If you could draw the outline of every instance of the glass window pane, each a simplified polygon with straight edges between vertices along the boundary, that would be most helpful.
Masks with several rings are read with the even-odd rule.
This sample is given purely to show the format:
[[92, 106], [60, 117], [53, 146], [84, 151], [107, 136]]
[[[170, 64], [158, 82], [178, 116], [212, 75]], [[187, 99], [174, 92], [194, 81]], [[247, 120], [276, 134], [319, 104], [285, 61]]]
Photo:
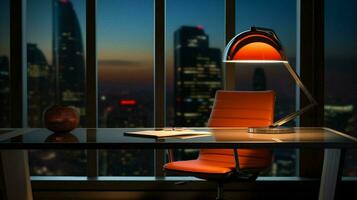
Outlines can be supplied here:
[[0, 0], [0, 57], [0, 105], [1, 103], [0, 111], [1, 115], [0, 116], [0, 128], [10, 127], [10, 108], [9, 93], [10, 89], [9, 74], [9, 70], [10, 62], [9, 64], [10, 54], [10, 19], [9, 6], [10, 0]]
[[[215, 91], [223, 88], [223, 81], [221, 60], [222, 52], [224, 48], [224, 1], [214, 0], [166, 0], [166, 36], [165, 40], [166, 46], [166, 126], [178, 126], [195, 127], [206, 126], [214, 99]], [[198, 151], [185, 149], [175, 154], [175, 159], [183, 159], [196, 158]]]
[[[350, 0], [326, 0], [325, 5], [325, 104], [324, 108], [325, 112], [325, 125], [353, 136], [357, 138], [357, 51], [357, 28], [355, 25], [357, 22], [357, 16], [355, 9], [357, 6], [357, 2]], [[344, 168], [343, 175], [348, 176], [357, 176], [357, 150], [349, 150], [346, 154], [346, 158]]]
[[[97, 4], [98, 12], [97, 42], [98, 46], [98, 83], [99, 127], [153, 127], [154, 92], [153, 71], [154, 25], [153, 0], [140, 0], [136, 1], [126, 0], [98, 0]], [[153, 150], [100, 150], [99, 157], [99, 175], [107, 175], [153, 175], [154, 157]]]
[[[85, 0], [27, 0], [27, 38], [28, 110], [28, 123], [29, 127], [43, 127], [42, 115], [47, 108], [56, 104], [74, 106], [80, 114], [80, 123], [83, 127], [85, 112], [84, 107], [85, 75]], [[84, 150], [78, 151], [38, 151], [32, 150], [29, 155], [31, 175], [86, 175], [86, 158]]]
[[[167, 120], [166, 124], [169, 126], [205, 126], [207, 122], [212, 104], [214, 100], [215, 91], [223, 87], [221, 60], [221, 56], [224, 46], [224, 1], [210, 0], [182, 0], [166, 0], [166, 65], [167, 77], [166, 82], [167, 94], [166, 98], [167, 106]], [[183, 10], [185, 14], [182, 14]]]
[[[284, 0], [273, 0], [269, 1], [261, 0], [236, 0], [236, 34], [250, 29], [252, 26], [273, 29], [282, 43], [290, 64], [295, 68], [296, 59], [297, 13], [297, 2], [293, 0], [288, 1]], [[295, 111], [296, 98], [295, 87], [295, 83], [293, 79], [285, 68], [283, 64], [235, 64], [236, 76], [236, 90], [274, 90], [276, 93], [275, 121], [286, 115]], [[281, 176], [295, 176], [297, 173], [296, 150], [285, 150], [275, 150], [274, 155], [274, 160], [271, 171], [266, 175]], [[230, 67], [229, 63], [226, 67]], [[294, 123], [289, 124], [294, 126]]]

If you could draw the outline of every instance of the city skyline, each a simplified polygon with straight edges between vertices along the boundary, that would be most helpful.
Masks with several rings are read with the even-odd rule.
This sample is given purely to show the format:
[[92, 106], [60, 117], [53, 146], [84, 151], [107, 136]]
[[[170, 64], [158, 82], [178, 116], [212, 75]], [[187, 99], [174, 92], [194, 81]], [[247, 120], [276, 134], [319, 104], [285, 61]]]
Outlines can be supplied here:
[[[108, 59], [104, 60], [98, 55], [98, 67], [99, 69], [98, 80], [100, 80], [100, 89], [109, 94], [119, 89], [128, 88], [139, 88], [136, 90], [142, 90], [153, 91], [153, 57], [145, 55], [149, 60]], [[277, 13], [275, 12], [266, 19], [266, 14], [272, 10], [268, 9], [262, 9], [267, 6], [262, 6], [259, 0], [247, 2], [242, 0], [238, 0], [237, 3], [237, 20], [241, 19], [237, 25], [237, 32], [245, 30], [246, 26], [253, 24], [258, 26], [263, 25], [270, 26], [276, 30], [283, 43], [291, 44], [295, 37], [291, 37], [291, 33], [296, 32], [295, 24], [290, 27], [295, 27], [288, 33], [285, 25], [295, 21], [296, 23], [296, 13], [287, 14], [284, 12], [294, 11], [297, 4], [285, 2], [276, 7], [277, 11], [283, 9], [284, 13]], [[29, 40], [39, 38], [51, 41], [45, 44], [52, 44], [52, 40], [42, 36], [52, 34], [46, 34], [46, 31], [52, 31], [48, 27], [52, 27], [50, 17], [46, 18], [40, 17], [47, 13], [35, 12], [38, 10], [45, 10], [50, 14], [52, 9], [42, 9], [52, 5], [48, 0], [33, 0], [27, 4], [28, 18], [27, 23], [35, 26], [28, 27], [27, 31]], [[199, 17], [196, 24], [189, 24], [196, 26], [206, 23], [198, 23], [206, 20], [206, 14], [197, 14], [196, 10], [200, 6], [197, 2], [190, 4], [180, 1], [168, 1], [167, 5], [167, 9], [170, 14], [167, 14], [167, 32], [173, 32], [172, 29], [182, 22], [191, 20], [194, 15]], [[105, 10], [109, 12], [99, 12], [98, 20], [103, 19], [103, 23], [99, 23], [99, 33], [106, 34], [109, 25], [116, 24], [117, 16], [116, 8], [122, 8], [124, 12], [119, 19], [135, 20], [127, 17], [128, 13], [133, 11], [131, 3], [124, 1], [119, 1], [115, 3], [108, 1], [99, 1], [98, 6], [98, 11]], [[340, 73], [338, 67], [344, 62], [343, 66], [350, 67], [350, 72], [357, 61], [344, 61], [343, 58], [336, 59], [328, 56], [336, 53], [338, 57], [343, 54], [344, 56], [348, 55], [348, 48], [342, 48], [340, 42], [339, 44], [330, 39], [326, 46], [330, 46], [326, 51], [327, 55], [326, 60], [326, 69], [335, 73]], [[326, 10], [329, 14], [326, 19], [339, 26], [343, 26], [352, 33], [357, 29], [350, 26], [346, 26], [345, 22], [335, 23], [336, 18], [332, 15], [342, 15], [348, 18], [348, 12], [341, 12], [331, 8], [335, 6], [338, 7], [334, 1], [328, 0]], [[79, 19], [79, 24], [82, 30], [83, 41], [85, 41], [85, 1], [81, 0], [73, 1], [75, 11]], [[173, 50], [171, 47], [166, 50], [168, 59], [166, 63], [167, 75], [167, 91], [169, 94], [173, 83], [173, 76], [170, 71], [173, 71]], [[213, 24], [207, 26], [203, 26], [205, 30], [210, 36], [212, 46], [223, 49], [223, 30], [218, 31], [211, 35]], [[149, 1], [143, 1], [140, 7], [135, 9], [148, 21], [151, 21], [153, 13], [153, 3]], [[147, 32], [136, 31], [139, 27], [134, 27], [124, 35], [129, 35], [134, 32], [138, 35], [149, 35], [150, 40], [152, 40], [152, 22], [146, 25], [144, 29]], [[347, 92], [333, 84], [328, 86], [329, 90], [326, 90], [326, 100], [334, 98], [333, 94], [342, 94]], [[207, 6], [211, 10], [223, 10], [223, 5], [217, 1], [209, 1]], [[326, 26], [326, 38], [336, 37], [336, 32], [332, 26]], [[0, 48], [1, 55], [7, 55], [6, 48], [9, 43], [7, 39]], [[249, 8], [261, 13], [265, 17], [251, 16], [253, 12], [245, 13]], [[176, 19], [181, 9], [187, 10], [188, 17], [183, 17]], [[46, 54], [39, 43], [34, 42], [45, 54], [46, 59], [51, 63], [51, 53]], [[352, 77], [338, 79], [339, 77], [333, 76], [328, 79], [335, 79], [339, 82], [344, 82], [347, 80], [352, 80]], [[174, 42], [169, 40], [174, 34], [167, 34], [167, 46], [171, 46]], [[1, 36], [0, 39], [7, 35], [6, 29], [0, 29]], [[352, 34], [346, 34], [346, 37], [338, 37], [344, 41], [349, 40]], [[8, 13], [8, 9], [3, 9], [2, 15], [5, 20]], [[143, 46], [138, 49], [151, 49], [152, 44]], [[6, 27], [9, 23], [4, 20], [0, 20], [1, 24]], [[213, 18], [218, 19], [223, 16], [223, 11]], [[8, 5], [8, 1], [0, 1], [4, 6]], [[119, 52], [113, 49], [105, 51], [112, 52]], [[243, 77], [249, 78], [250, 76], [244, 76], [245, 70], [243, 72]], [[145, 23], [142, 20], [137, 23]], [[104, 45], [100, 49], [106, 49]], [[119, 29], [114, 27], [113, 31]], [[214, 23], [219, 24], [220, 20]], [[353, 43], [349, 43], [353, 48]], [[284, 45], [285, 47], [294, 45]], [[108, 40], [114, 37], [108, 37]], [[112, 4], [111, 8], [107, 7]], [[279, 15], [286, 16], [283, 18]], [[344, 100], [348, 102], [351, 100]]]
[[[153, 91], [153, 60], [152, 56], [145, 55], [149, 60], [142, 59], [131, 60], [125, 59], [112, 59], [102, 60], [103, 56], [98, 56], [98, 66], [99, 70], [98, 77], [100, 90], [107, 94], [113, 94], [117, 91], [126, 88], [136, 88], [137, 91], [145, 89], [148, 92]], [[242, 31], [251, 24], [258, 25], [270, 26], [276, 30], [283, 43], [291, 44], [295, 37], [291, 37], [291, 33], [296, 32], [296, 25], [289, 26], [294, 27], [288, 34], [285, 25], [296, 21], [296, 13], [285, 14], [285, 12], [292, 11], [296, 11], [296, 4], [285, 2], [276, 7], [277, 10], [284, 8], [284, 13], [277, 13], [275, 12], [266, 19], [266, 14], [272, 10], [263, 8], [267, 6], [257, 5], [261, 2], [258, 0], [248, 2], [240, 0], [237, 3], [237, 19], [241, 19], [237, 25], [237, 32]], [[153, 13], [153, 2], [146, 1], [138, 8], [132, 9], [132, 4], [125, 1], [99, 1], [98, 6], [98, 27], [99, 35], [118, 29], [109, 25], [118, 23], [116, 18], [123, 19], [134, 20], [136, 24], [151, 21]], [[198, 23], [190, 25], [198, 26], [205, 23], [207, 15], [203, 14], [199, 14], [195, 11], [200, 6], [197, 2], [190, 4], [180, 1], [168, 1], [167, 6], [167, 25], [167, 33], [172, 32], [176, 25], [185, 22], [189, 22], [193, 17]], [[51, 22], [51, 18], [42, 18], [37, 10], [53, 5], [48, 0], [34, 0], [28, 3], [28, 19], [27, 23], [35, 26], [28, 28], [29, 39], [44, 38], [43, 35], [52, 35], [45, 32], [51, 31], [48, 27], [52, 27]], [[167, 76], [167, 92], [172, 91], [173, 79], [173, 46], [173, 34], [167, 34], [167, 60], [166, 64]], [[84, 46], [85, 48], [85, 1], [81, 0], [73, 1], [74, 9], [79, 19], [79, 25], [82, 30]], [[210, 36], [212, 47], [223, 48], [223, 30], [218, 31], [216, 30], [211, 36], [213, 24], [203, 27]], [[137, 33], [130, 37], [135, 38], [139, 35], [149, 35], [143, 38], [152, 40], [152, 36], [153, 26], [151, 22], [142, 27], [146, 32], [137, 31], [139, 27], [131, 27], [130, 31], [122, 31], [128, 37], [134, 32]], [[207, 6], [211, 10], [219, 11], [215, 19], [223, 18], [223, 4], [216, 1], [208, 1]], [[332, 94], [342, 94], [348, 92], [332, 84], [326, 92], [326, 100], [333, 98]], [[339, 73], [339, 70], [335, 67], [340, 64], [330, 64], [342, 61], [327, 57], [326, 68]], [[128, 18], [129, 13], [136, 9], [143, 19], [141, 21]], [[261, 13], [265, 17], [253, 16], [253, 12], [245, 13], [249, 8]], [[332, 37], [333, 28], [327, 25], [326, 32], [326, 37]], [[327, 6], [327, 11], [335, 15], [339, 14], [348, 15], [331, 9], [332, 6]], [[189, 17], [176, 17], [182, 9], [186, 10]], [[246, 80], [252, 76], [246, 74], [249, 70], [239, 71]], [[148, 45], [145, 43], [139, 49], [147, 50], [152, 48], [152, 44]], [[334, 52], [346, 52], [347, 50], [332, 51], [330, 47], [326, 52], [331, 55]], [[99, 47], [100, 50], [111, 52], [119, 52], [114, 49], [105, 50], [105, 46], [103, 43], [103, 48]], [[116, 11], [119, 6], [125, 12], [119, 16]], [[51, 64], [51, 54], [45, 54], [46, 58]], [[223, 25], [218, 25], [222, 20], [217, 20], [214, 25], [223, 27]], [[3, 45], [0, 49], [3, 53], [7, 45]], [[352, 32], [356, 29], [350, 26], [346, 26]], [[345, 66], [352, 66], [355, 64], [346, 62]], [[332, 41], [326, 44], [332, 46], [336, 43]], [[6, 18], [7, 9], [1, 14]], [[352, 78], [336, 80], [342, 82]], [[333, 1], [329, 0], [327, 3], [335, 5]], [[115, 31], [112, 34], [107, 40], [114, 37]], [[330, 14], [326, 19], [334, 19]], [[295, 95], [289, 91], [286, 91], [286, 94]], [[43, 9], [50, 13], [52, 9]], [[331, 79], [339, 79], [335, 76], [332, 76]], [[39, 44], [36, 43], [40, 49], [44, 51]], [[341, 38], [345, 41], [348, 36]], [[52, 39], [46, 39], [46, 41], [52, 41]], [[127, 43], [125, 47], [131, 47]], [[268, 78], [267, 85], [270, 85]], [[4, 20], [0, 20], [3, 25]], [[293, 46], [295, 45], [283, 45], [285, 46]], [[133, 50], [129, 50], [123, 52], [129, 52]], [[278, 72], [275, 76], [280, 76]], [[292, 56], [291, 60], [296, 59]], [[3, 4], [8, 1], [2, 1]], [[108, 12], [99, 12], [103, 10]], [[4, 32], [5, 28], [0, 30]], [[107, 7], [112, 4], [111, 8]], [[2, 36], [7, 35], [2, 33]]]
[[[98, 25], [97, 29], [98, 37], [98, 97], [100, 126], [105, 127], [130, 126], [153, 126], [154, 90], [154, 50], [153, 1], [140, 1], [139, 6], [135, 5], [130, 1], [119, 0], [107, 1], [98, 1]], [[331, 0], [327, 0], [326, 19], [330, 24], [326, 23], [325, 34], [325, 108], [327, 125], [343, 128], [350, 134], [357, 135], [355, 123], [356, 119], [357, 93], [353, 88], [357, 87], [355, 76], [357, 65], [357, 60], [354, 54], [357, 42], [353, 36], [357, 33], [357, 28], [346, 24], [345, 20], [337, 21], [338, 16], [349, 18], [351, 14], [331, 9], [337, 7], [342, 7]], [[192, 3], [188, 1], [175, 1], [167, 0], [166, 29], [166, 95], [167, 105], [163, 105], [167, 110], [174, 109], [170, 102], [175, 99], [174, 86], [175, 82], [174, 51], [174, 32], [184, 26], [202, 28], [209, 39], [210, 47], [222, 50], [224, 46], [224, 4], [220, 1], [197, 1]], [[236, 32], [247, 30], [252, 25], [272, 28], [276, 31], [284, 46], [291, 62], [295, 64], [297, 29], [297, 23], [296, 2], [286, 1], [282, 2], [275, 0], [267, 5], [260, 0], [249, 1], [237, 0]], [[55, 41], [63, 32], [55, 32], [56, 26], [52, 19], [54, 15], [51, 1], [45, 0], [34, 0], [28, 2], [26, 31], [28, 50], [36, 46], [35, 52], [41, 51], [44, 58], [34, 60], [28, 55], [28, 66], [29, 98], [36, 96], [36, 92], [43, 94], [48, 88], [36, 90], [32, 95], [31, 81], [38, 81], [38, 67], [48, 66], [52, 63], [57, 63], [54, 55], [59, 55], [53, 50], [58, 46]], [[83, 107], [84, 98], [85, 54], [86, 47], [85, 40], [85, 0], [58, 0], [64, 3], [72, 2], [74, 7], [73, 12], [77, 19], [68, 21], [79, 21], [75, 24], [68, 25], [75, 28], [76, 36], [69, 34], [62, 45], [76, 39], [75, 45], [82, 46], [66, 54], [79, 56], [80, 64], [75, 66], [77, 76], [72, 76], [74, 70], [68, 70], [65, 77], [72, 79], [63, 79], [61, 85], [71, 82], [83, 82], [75, 89], [78, 93], [79, 107]], [[281, 116], [288, 110], [295, 110], [295, 95], [293, 82], [286, 81], [287, 76], [275, 69], [266, 69], [262, 68], [266, 76], [265, 87], [276, 86], [278, 91], [283, 91], [282, 99], [277, 98], [277, 115]], [[5, 22], [8, 17], [8, 9], [0, 13], [0, 27], [8, 27], [0, 30], [0, 56], [9, 69], [9, 23]], [[248, 89], [254, 85], [247, 81], [253, 81], [255, 67], [236, 70], [237, 88]], [[134, 99], [137, 103], [136, 107], [124, 106], [117, 103], [122, 99]], [[334, 123], [337, 115], [339, 120], [347, 120], [344, 126]], [[168, 126], [175, 124], [170, 122], [170, 113], [166, 113]], [[71, 58], [67, 63], [66, 70], [70, 68], [68, 63], [72, 63], [77, 58]], [[29, 109], [35, 104], [37, 100], [31, 99]], [[34, 109], [36, 113], [41, 116], [40, 109]], [[291, 159], [290, 153], [286, 153], [286, 158]], [[186, 15], [182, 17], [182, 10], [186, 10]], [[8, 75], [8, 71], [2, 69], [3, 73]], [[114, 106], [116, 110], [106, 110]], [[102, 120], [106, 115], [110, 120]], [[69, 88], [75, 84], [67, 84]], [[37, 117], [37, 123], [42, 119]], [[8, 79], [2, 78], [3, 83]], [[75, 101], [68, 101], [69, 105]], [[47, 65], [42, 61], [46, 59]]]

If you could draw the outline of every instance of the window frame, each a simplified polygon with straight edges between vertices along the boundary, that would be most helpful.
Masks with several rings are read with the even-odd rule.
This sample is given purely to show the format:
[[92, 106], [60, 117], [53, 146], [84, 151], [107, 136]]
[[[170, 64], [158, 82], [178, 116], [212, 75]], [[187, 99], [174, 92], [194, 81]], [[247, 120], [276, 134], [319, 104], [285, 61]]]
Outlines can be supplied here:
[[[319, 103], [314, 112], [311, 112], [300, 117], [300, 126], [323, 126], [324, 79], [324, 0], [296, 0], [297, 6], [298, 21], [297, 38], [297, 70], [300, 75], [302, 80]], [[27, 127], [27, 79], [25, 27], [26, 23], [26, 0], [10, 0], [10, 61], [11, 65], [10, 69], [10, 98], [12, 112], [10, 117], [11, 123], [11, 127]], [[86, 0], [86, 40], [87, 44], [86, 67], [86, 100], [86, 127], [98, 127], [98, 97], [96, 27], [97, 0]], [[165, 0], [154, 0], [154, 38], [154, 127], [163, 127], [165, 123], [165, 28]], [[235, 8], [236, 0], [225, 0], [225, 38], [226, 44], [235, 34]], [[312, 166], [317, 166], [312, 174], [309, 173], [310, 163], [317, 158], [311, 154], [309, 150], [301, 152], [300, 158], [300, 175], [316, 176], [322, 169], [315, 164]], [[87, 177], [98, 177], [98, 150], [87, 150]], [[164, 176], [161, 169], [164, 162], [164, 150], [155, 150], [155, 176], [160, 177]], [[234, 86], [234, 69], [225, 69], [224, 75], [225, 89], [232, 89]], [[297, 89], [297, 108], [303, 107], [306, 102], [305, 98], [301, 96], [301, 98]], [[95, 141], [97, 138], [88, 138], [88, 140]], [[318, 153], [318, 157], [322, 158], [323, 153]]]

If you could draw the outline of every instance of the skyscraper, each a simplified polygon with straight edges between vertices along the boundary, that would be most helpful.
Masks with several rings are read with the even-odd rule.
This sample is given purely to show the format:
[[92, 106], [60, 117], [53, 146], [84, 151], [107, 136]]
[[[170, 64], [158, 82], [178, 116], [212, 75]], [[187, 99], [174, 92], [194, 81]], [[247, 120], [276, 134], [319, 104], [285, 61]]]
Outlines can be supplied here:
[[36, 44], [27, 43], [27, 61], [28, 83], [28, 103], [29, 107], [28, 110], [29, 114], [28, 119], [28, 123], [30, 127], [42, 127], [42, 114], [46, 109], [48, 107], [54, 104], [54, 100], [55, 92], [54, 83], [55, 77], [53, 68], [49, 65], [45, 56], [43, 52], [38, 48]]
[[[52, 18], [53, 23], [52, 28], [53, 35], [52, 40], [52, 65], [47, 62], [44, 52], [38, 47], [48, 45], [37, 40], [39, 46], [31, 43], [27, 45], [28, 98], [28, 123], [30, 127], [42, 127], [42, 114], [49, 105], [56, 104], [69, 105], [77, 107], [81, 112], [82, 117], [84, 114], [83, 110], [84, 104], [84, 74], [85, 70], [82, 37], [80, 29], [79, 22], [72, 4], [69, 0], [52, 0], [51, 4], [53, 13]], [[86, 150], [66, 150], [62, 151], [52, 150], [29, 150], [29, 166], [31, 175], [85, 175], [86, 167]], [[83, 120], [81, 116], [81, 123], [83, 124]], [[35, 10], [39, 12], [43, 10]]]
[[259, 91], [266, 90], [266, 78], [265, 73], [263, 68], [259, 67], [258, 67], [254, 69], [253, 78], [253, 90]]
[[56, 70], [56, 87], [57, 101], [61, 104], [74, 106], [80, 110], [81, 116], [84, 116], [84, 96], [85, 86], [84, 88], [85, 73], [84, 54], [82, 36], [78, 19], [72, 4], [69, 0], [53, 0], [53, 65]]
[[204, 126], [207, 122], [212, 104], [214, 100], [215, 91], [222, 88], [221, 50], [209, 47], [209, 38], [202, 27], [181, 26], [174, 34], [174, 83], [175, 102], [174, 106], [175, 112], [175, 126]]

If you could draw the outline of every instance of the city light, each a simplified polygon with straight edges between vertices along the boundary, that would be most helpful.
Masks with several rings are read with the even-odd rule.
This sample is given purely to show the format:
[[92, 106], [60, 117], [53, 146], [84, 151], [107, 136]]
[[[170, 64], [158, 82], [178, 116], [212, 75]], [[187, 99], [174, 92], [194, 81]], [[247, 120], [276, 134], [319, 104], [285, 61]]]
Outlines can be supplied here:
[[123, 100], [119, 100], [119, 105], [136, 105], [137, 103], [137, 101], [132, 99], [125, 99]]
[[197, 29], [202, 30], [204, 30], [204, 26], [203, 25], [199, 25], [198, 24]]

